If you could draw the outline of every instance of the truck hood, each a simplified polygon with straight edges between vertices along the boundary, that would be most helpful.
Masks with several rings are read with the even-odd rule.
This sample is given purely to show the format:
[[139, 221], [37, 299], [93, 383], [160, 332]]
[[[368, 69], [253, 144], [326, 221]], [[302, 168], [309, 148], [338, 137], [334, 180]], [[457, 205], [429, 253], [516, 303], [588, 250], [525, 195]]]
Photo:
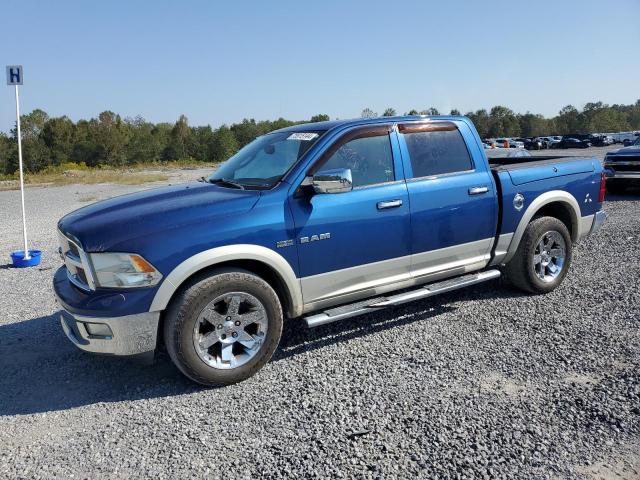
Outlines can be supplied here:
[[260, 196], [260, 192], [255, 190], [242, 190], [222, 187], [204, 182], [191, 183], [157, 188], [111, 198], [76, 210], [62, 218], [58, 223], [58, 228], [65, 234], [79, 241], [83, 249], [89, 252], [116, 251], [129, 243], [134, 243], [135, 239], [148, 237], [152, 235], [161, 240], [163, 232], [174, 229], [186, 229], [189, 225], [200, 222], [210, 222], [221, 217], [248, 212], [256, 203]]
[[631, 146], [625, 147], [615, 150], [609, 151], [606, 156], [630, 155], [635, 156], [640, 155], [640, 146], [633, 145]]

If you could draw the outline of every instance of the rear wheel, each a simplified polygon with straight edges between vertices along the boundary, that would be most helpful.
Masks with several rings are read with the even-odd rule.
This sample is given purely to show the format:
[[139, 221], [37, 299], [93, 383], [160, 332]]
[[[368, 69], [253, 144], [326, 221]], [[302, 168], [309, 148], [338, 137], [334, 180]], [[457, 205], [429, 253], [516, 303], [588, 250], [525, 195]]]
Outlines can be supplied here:
[[232, 384], [244, 380], [257, 372], [271, 357], [277, 347], [281, 335], [283, 319], [282, 309], [277, 295], [268, 283], [250, 272], [242, 270], [221, 270], [195, 281], [178, 295], [168, 311], [164, 326], [164, 337], [168, 352], [175, 365], [190, 379], [207, 386]]
[[572, 241], [567, 227], [559, 219], [552, 217], [540, 217], [535, 219], [527, 226], [514, 257], [506, 266], [507, 279], [516, 287], [529, 293], [547, 293], [557, 288], [563, 280], [571, 263], [572, 255]]

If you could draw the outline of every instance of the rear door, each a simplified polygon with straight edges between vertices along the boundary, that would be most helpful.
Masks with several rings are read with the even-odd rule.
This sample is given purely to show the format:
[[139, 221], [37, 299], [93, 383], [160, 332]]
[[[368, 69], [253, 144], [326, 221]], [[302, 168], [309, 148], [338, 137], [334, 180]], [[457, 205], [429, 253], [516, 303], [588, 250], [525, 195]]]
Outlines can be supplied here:
[[[411, 263], [412, 277], [425, 280], [453, 275], [483, 268], [488, 262], [496, 231], [497, 217], [497, 197], [492, 177], [476, 143], [474, 134], [464, 122], [442, 121], [431, 121], [419, 123], [407, 123], [398, 125], [400, 147], [403, 158], [411, 211], [411, 240], [413, 253]], [[471, 145], [472, 154], [466, 144]]]
[[392, 125], [376, 125], [353, 128], [342, 135], [324, 152], [311, 168], [309, 174], [340, 168], [351, 169], [353, 181], [353, 191], [332, 194], [292, 195], [290, 203], [296, 228], [302, 291], [305, 303], [335, 303], [336, 299], [350, 295], [358, 297], [374, 293], [377, 286], [410, 279], [410, 226], [408, 194], [402, 171], [402, 165], [396, 135]]

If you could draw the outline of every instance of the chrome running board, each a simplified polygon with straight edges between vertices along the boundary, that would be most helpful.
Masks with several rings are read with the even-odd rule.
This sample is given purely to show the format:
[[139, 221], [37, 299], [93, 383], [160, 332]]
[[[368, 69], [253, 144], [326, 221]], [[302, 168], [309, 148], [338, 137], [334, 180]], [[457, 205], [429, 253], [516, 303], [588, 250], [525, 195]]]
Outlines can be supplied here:
[[307, 327], [311, 328], [368, 313], [384, 308], [398, 305], [416, 300], [433, 296], [494, 279], [500, 277], [500, 271], [494, 269], [466, 275], [422, 286], [416, 289], [390, 296], [377, 297], [351, 304], [341, 306], [308, 316], [304, 317]]

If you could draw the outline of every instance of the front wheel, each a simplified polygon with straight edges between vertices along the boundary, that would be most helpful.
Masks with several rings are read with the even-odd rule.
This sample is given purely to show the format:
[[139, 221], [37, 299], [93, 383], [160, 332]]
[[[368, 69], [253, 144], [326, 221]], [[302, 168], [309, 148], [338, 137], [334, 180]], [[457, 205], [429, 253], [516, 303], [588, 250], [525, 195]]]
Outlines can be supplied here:
[[208, 386], [233, 384], [249, 378], [268, 362], [278, 345], [282, 331], [283, 313], [277, 294], [267, 282], [250, 272], [239, 270], [219, 270], [196, 280], [179, 294], [168, 310], [164, 325], [164, 340], [171, 359], [181, 372], [194, 381]]
[[564, 223], [553, 217], [540, 217], [535, 219], [527, 226], [514, 257], [506, 266], [506, 277], [516, 287], [527, 292], [536, 294], [547, 293], [558, 287], [566, 275], [572, 259], [572, 241], [568, 230]]

